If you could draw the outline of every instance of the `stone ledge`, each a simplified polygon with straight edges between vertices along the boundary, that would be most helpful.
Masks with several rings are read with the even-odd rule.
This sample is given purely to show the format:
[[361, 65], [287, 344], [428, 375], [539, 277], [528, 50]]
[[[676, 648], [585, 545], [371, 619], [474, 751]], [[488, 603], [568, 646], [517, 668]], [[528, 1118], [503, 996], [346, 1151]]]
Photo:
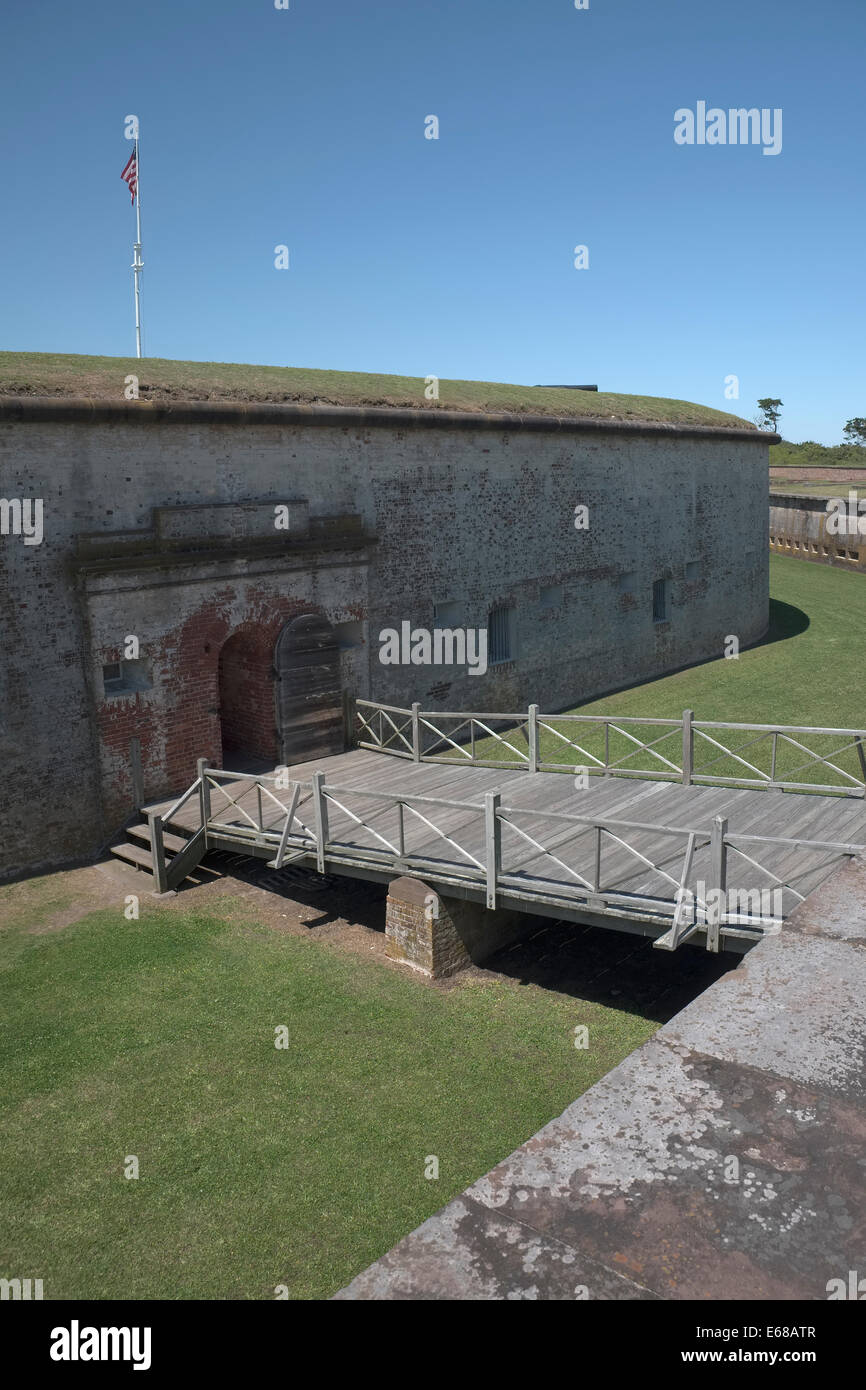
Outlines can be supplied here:
[[738, 969], [723, 977], [543, 1129], [336, 1295], [340, 1299], [577, 1299], [571, 1279], [593, 1298], [825, 1300], [829, 1281], [866, 1269], [864, 1175], [866, 1136], [866, 955], [859, 946], [866, 864], [862, 858], [844, 867], [794, 912], [788, 929], [756, 946]]
[[494, 413], [406, 407], [356, 407], [291, 403], [190, 402], [172, 403], [72, 398], [0, 396], [0, 422], [17, 422], [151, 425], [158, 423], [193, 424], [222, 424], [331, 425], [350, 427], [491, 429], [510, 433], [521, 431], [647, 435], [686, 438], [721, 438], [767, 446], [781, 442], [781, 436], [753, 429], [722, 426], [694, 426], [663, 422], [522, 414]]

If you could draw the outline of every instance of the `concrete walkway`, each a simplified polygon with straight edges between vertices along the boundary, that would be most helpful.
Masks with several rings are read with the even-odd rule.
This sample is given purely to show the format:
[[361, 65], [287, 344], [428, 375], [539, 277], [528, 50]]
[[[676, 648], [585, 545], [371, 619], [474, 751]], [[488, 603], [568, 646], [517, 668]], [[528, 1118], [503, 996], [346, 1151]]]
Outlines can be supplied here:
[[337, 1294], [337, 1299], [828, 1299], [828, 1281], [866, 1276], [866, 859], [850, 861], [791, 914], [781, 934], [763, 942], [569, 1108]]

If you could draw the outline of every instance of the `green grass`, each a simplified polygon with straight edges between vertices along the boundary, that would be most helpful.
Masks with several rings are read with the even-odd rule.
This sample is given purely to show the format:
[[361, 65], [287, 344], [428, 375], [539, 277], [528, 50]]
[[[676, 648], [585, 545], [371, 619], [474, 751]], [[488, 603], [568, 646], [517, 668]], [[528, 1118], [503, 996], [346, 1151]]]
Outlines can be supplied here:
[[[680, 718], [685, 708], [693, 709], [695, 720], [866, 728], [866, 710], [861, 663], [852, 652], [853, 635], [866, 630], [866, 581], [862, 575], [783, 556], [770, 555], [771, 628], [762, 644], [741, 652], [738, 660], [719, 659], [582, 704], [568, 712], [586, 715]], [[541, 734], [542, 760], [577, 766], [582, 759], [549, 734]], [[570, 737], [577, 737], [591, 754], [601, 758], [605, 744], [601, 727], [586, 729], [574, 724], [561, 729]], [[627, 757], [629, 746], [625, 737], [611, 733], [611, 758], [624, 757], [623, 769], [647, 767], [646, 754]], [[777, 764], [778, 775], [792, 774], [806, 756], [780, 743]], [[770, 740], [743, 753], [766, 772], [770, 769]], [[681, 733], [678, 729], [656, 750], [677, 763], [681, 755]], [[741, 765], [724, 758], [705, 770], [723, 776], [745, 775]], [[805, 741], [817, 751], [828, 755], [841, 740], [816, 735]], [[501, 746], [488, 739], [478, 745], [478, 756], [492, 760], [503, 757]], [[857, 753], [849, 750], [836, 761], [850, 773], [860, 775]], [[827, 775], [817, 767], [797, 771], [796, 779], [824, 783]], [[664, 731], [641, 724], [630, 731], [642, 739], [657, 738]], [[716, 755], [698, 739], [697, 749], [705, 759]], [[525, 739], [513, 731], [506, 737], [525, 750]]]
[[0, 395], [42, 395], [123, 400], [125, 376], [133, 372], [139, 379], [141, 400], [209, 400], [326, 403], [350, 406], [399, 406], [479, 412], [530, 413], [566, 417], [584, 417], [754, 429], [750, 422], [718, 410], [684, 401], [633, 395], [544, 389], [512, 384], [441, 379], [439, 402], [426, 401], [424, 378], [272, 366], [14, 352], [0, 352]]
[[[103, 910], [51, 935], [24, 934], [1, 960], [3, 1187], [0, 1275], [44, 1279], [45, 1298], [273, 1299], [276, 1286], [286, 1284], [293, 1299], [328, 1296], [542, 1125], [655, 1031], [648, 1019], [503, 980], [467, 980], [447, 991], [310, 940], [175, 909], [149, 908], [138, 923]], [[590, 1050], [574, 1049], [572, 1030], [580, 1022], [590, 1026]], [[426, 1156], [439, 1157], [439, 1181], [424, 1178]], [[289, 1049], [274, 1048], [274, 1028], [289, 1029]], [[126, 1156], [139, 1159], [139, 1179], [124, 1178]]]
[[857, 485], [836, 479], [819, 477], [806, 481], [794, 481], [782, 478], [770, 477], [770, 493], [775, 494], [827, 497], [842, 497], [847, 503], [849, 487], [855, 490]]

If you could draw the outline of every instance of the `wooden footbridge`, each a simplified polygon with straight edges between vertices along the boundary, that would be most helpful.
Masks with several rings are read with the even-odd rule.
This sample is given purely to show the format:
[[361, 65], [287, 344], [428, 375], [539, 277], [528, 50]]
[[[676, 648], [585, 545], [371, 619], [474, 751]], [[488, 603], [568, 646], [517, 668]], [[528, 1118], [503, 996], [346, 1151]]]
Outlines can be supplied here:
[[151, 870], [160, 893], [178, 886], [210, 850], [230, 850], [264, 858], [276, 869], [293, 861], [330, 873], [388, 881], [399, 875], [417, 876], [443, 892], [478, 902], [651, 935], [657, 947], [672, 950], [691, 938], [702, 938], [708, 950], [745, 950], [768, 931], [778, 931], [785, 916], [847, 858], [866, 850], [866, 731], [697, 721], [688, 710], [680, 719], [619, 719], [597, 715], [542, 715], [534, 705], [524, 714], [436, 713], [357, 700], [352, 710], [355, 747], [323, 760], [255, 775], [215, 769], [200, 760], [197, 778], [178, 801], [145, 807], [150, 825], [137, 832], [150, 848], [118, 853]]

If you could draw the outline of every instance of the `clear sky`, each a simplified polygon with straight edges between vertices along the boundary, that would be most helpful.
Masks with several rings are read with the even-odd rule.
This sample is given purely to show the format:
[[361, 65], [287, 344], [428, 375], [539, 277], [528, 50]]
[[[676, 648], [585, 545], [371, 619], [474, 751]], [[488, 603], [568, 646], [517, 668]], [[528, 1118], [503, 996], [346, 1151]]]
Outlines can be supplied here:
[[[144, 355], [530, 383], [599, 383], [600, 389], [689, 399], [752, 417], [759, 395], [781, 397], [785, 437], [837, 443], [846, 418], [866, 414], [863, 245], [866, 222], [866, 0], [593, 0], [579, 11], [572, 0], [294, 0], [282, 11], [270, 0], [85, 0], [9, 7], [0, 19], [2, 152], [2, 348], [126, 356], [134, 352], [131, 260], [135, 218], [120, 173], [129, 155], [124, 116], [141, 119]], [[771, 156], [755, 145], [676, 145], [674, 112], [707, 107], [783, 109], [782, 151]], [[739, 376], [740, 400], [725, 400], [725, 377]], [[290, 269], [273, 266], [278, 244], [290, 247]], [[589, 248], [589, 269], [573, 268], [578, 243]], [[428, 115], [439, 117], [439, 140], [424, 138]]]

